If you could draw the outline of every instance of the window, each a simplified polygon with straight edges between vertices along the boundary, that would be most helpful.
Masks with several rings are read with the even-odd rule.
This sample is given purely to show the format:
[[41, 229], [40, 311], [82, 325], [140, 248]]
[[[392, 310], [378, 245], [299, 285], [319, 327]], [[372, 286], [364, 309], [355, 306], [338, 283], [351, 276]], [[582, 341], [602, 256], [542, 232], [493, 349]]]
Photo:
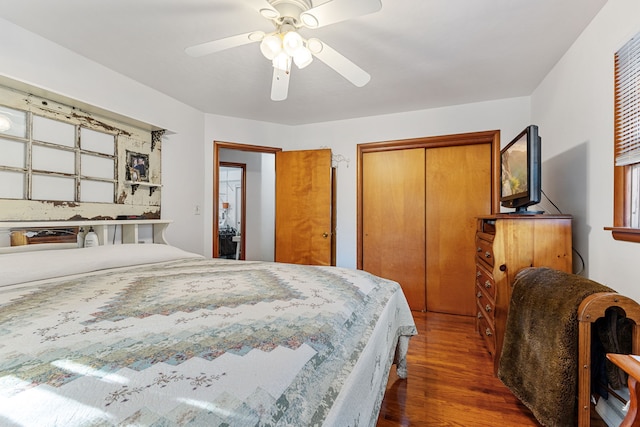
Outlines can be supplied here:
[[614, 177], [614, 226], [606, 229], [611, 230], [615, 239], [636, 242], [640, 242], [640, 32], [621, 48], [615, 55], [615, 133], [614, 146], [615, 154]]
[[114, 135], [85, 128], [79, 125], [65, 122], [4, 106], [0, 106], [0, 150], [3, 154], [0, 158], [0, 198], [15, 199], [79, 202], [91, 202], [114, 203], [116, 179], [116, 139]]

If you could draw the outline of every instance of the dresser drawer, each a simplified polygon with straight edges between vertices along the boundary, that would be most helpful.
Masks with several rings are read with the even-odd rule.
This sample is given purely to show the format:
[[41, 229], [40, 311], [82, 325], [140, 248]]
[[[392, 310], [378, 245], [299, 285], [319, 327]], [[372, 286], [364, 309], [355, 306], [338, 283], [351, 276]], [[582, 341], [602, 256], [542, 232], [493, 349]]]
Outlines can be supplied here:
[[477, 317], [477, 322], [478, 332], [482, 337], [486, 345], [488, 350], [491, 355], [495, 355], [496, 345], [495, 331], [492, 323], [490, 323], [484, 315], [483, 311], [478, 308]]
[[477, 233], [476, 238], [476, 250], [478, 258], [481, 259], [489, 265], [493, 267], [494, 263], [493, 242], [481, 238]]
[[480, 307], [483, 312], [484, 316], [488, 319], [489, 322], [493, 323], [494, 319], [495, 303], [493, 299], [489, 298], [485, 292], [480, 288], [476, 286], [476, 299], [478, 307]]
[[496, 288], [494, 279], [492, 273], [486, 270], [481, 263], [476, 263], [476, 283], [477, 287], [483, 288], [486, 293], [493, 299], [495, 300], [496, 292]]

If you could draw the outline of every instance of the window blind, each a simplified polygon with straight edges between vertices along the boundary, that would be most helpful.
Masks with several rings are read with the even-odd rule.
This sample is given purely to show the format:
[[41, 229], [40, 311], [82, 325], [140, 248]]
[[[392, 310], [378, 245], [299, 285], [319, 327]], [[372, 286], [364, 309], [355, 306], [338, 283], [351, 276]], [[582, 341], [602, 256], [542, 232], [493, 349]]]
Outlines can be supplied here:
[[615, 112], [616, 116], [615, 129], [615, 166], [623, 166], [640, 163], [640, 33], [638, 33], [621, 48], [615, 55]]

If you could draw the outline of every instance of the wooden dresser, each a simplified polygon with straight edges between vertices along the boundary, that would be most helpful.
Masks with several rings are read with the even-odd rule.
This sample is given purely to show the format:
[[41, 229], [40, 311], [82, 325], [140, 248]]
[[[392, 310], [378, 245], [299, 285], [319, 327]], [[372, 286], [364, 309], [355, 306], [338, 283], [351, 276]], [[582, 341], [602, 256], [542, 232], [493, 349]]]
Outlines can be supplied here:
[[477, 328], [494, 360], [494, 373], [497, 373], [511, 294], [511, 287], [517, 272], [526, 267], [548, 267], [567, 272], [572, 272], [572, 249], [571, 216], [563, 215], [531, 215], [498, 214], [477, 218], [476, 241], [476, 284]]

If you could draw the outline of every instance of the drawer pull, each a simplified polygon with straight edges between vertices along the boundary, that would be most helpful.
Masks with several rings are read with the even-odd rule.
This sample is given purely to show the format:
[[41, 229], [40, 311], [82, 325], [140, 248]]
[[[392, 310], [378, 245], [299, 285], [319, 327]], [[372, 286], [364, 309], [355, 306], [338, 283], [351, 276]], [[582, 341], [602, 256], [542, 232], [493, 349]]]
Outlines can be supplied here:
[[479, 277], [477, 278], [481, 277], [482, 273], [479, 271], [476, 272], [476, 277]]
[[491, 282], [490, 281], [486, 281], [485, 283], [485, 287], [486, 289], [490, 289], [492, 286]]
[[490, 329], [488, 328], [486, 328], [485, 332], [486, 336], [490, 337], [491, 335], [492, 337], [492, 333]]
[[487, 313], [491, 312], [492, 308], [488, 303], [485, 307], [486, 312], [489, 312]]
[[477, 313], [477, 318], [480, 319], [484, 318], [483, 317], [482, 313], [480, 312]]
[[477, 247], [477, 252], [482, 252], [482, 248], [481, 247]]
[[482, 297], [482, 293], [479, 291], [478, 290], [477, 297], [477, 298], [481, 298]]
[[485, 258], [491, 258], [491, 254], [488, 250], [486, 253], [485, 251]]

